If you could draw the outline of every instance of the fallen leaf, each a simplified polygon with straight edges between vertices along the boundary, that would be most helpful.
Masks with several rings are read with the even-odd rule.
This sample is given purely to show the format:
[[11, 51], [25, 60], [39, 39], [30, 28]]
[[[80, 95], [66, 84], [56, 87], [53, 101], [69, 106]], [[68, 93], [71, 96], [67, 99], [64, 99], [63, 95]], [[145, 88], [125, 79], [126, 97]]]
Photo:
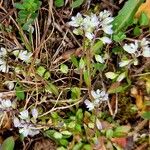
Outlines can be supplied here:
[[73, 55], [80, 57], [81, 57], [83, 53], [82, 48], [77, 48], [79, 49], [75, 49], [69, 50], [65, 52], [52, 63], [55, 64], [62, 60], [66, 60], [71, 58], [71, 55], [75, 54]]
[[123, 137], [124, 138], [113, 138], [110, 140], [123, 148], [125, 148], [127, 144], [127, 139]]
[[138, 109], [138, 110], [142, 110], [144, 107], [143, 96], [142, 91], [139, 90], [135, 87], [134, 86], [131, 90], [131, 97], [132, 95], [135, 99], [136, 101], [136, 105]]
[[135, 16], [137, 17], [141, 17], [140, 16], [142, 12], [146, 13], [150, 20], [150, 0], [146, 0], [146, 2], [141, 5], [138, 10]]

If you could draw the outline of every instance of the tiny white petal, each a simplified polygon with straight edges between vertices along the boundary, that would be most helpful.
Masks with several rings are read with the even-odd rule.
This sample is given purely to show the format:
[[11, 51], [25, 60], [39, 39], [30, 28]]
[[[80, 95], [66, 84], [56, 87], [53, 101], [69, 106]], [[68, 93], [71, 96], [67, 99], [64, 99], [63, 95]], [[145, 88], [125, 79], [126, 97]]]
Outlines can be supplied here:
[[112, 26], [112, 25], [103, 25], [102, 27], [103, 31], [107, 34], [111, 34], [110, 35], [113, 33]]
[[1, 104], [3, 108], [7, 108], [11, 107], [12, 104], [10, 100], [9, 99], [7, 100], [3, 100], [2, 99]]
[[31, 110], [33, 118], [36, 119], [37, 119], [38, 115], [38, 112], [36, 108], [34, 108]]
[[100, 97], [98, 92], [100, 91], [96, 91], [96, 92], [93, 90], [92, 89], [91, 94], [94, 99], [96, 99]]
[[98, 118], [97, 120], [96, 118], [96, 125], [98, 129], [98, 130], [102, 130], [103, 128], [101, 123]]
[[150, 48], [149, 47], [145, 47], [144, 49], [143, 47], [143, 51], [142, 55], [145, 57], [150, 57]]
[[86, 99], [84, 102], [89, 110], [90, 111], [94, 109], [94, 104], [88, 100]]
[[28, 119], [29, 117], [29, 115], [28, 110], [25, 110], [21, 112], [20, 113], [19, 117], [24, 120]]
[[123, 49], [127, 52], [131, 54], [135, 54], [135, 53], [138, 49], [138, 44], [136, 40], [135, 43], [125, 44], [123, 47]]
[[103, 37], [99, 39], [105, 44], [110, 44], [112, 42], [110, 38], [106, 37]]
[[13, 122], [15, 127], [19, 127], [21, 123], [20, 124], [20, 120], [16, 117], [14, 117]]
[[0, 57], [5, 57], [7, 54], [7, 50], [3, 47], [1, 47], [0, 50]]
[[81, 26], [83, 23], [83, 18], [81, 14], [79, 13], [77, 13], [77, 15], [71, 18], [71, 21], [67, 23], [71, 26], [76, 27], [77, 27]]
[[19, 129], [19, 133], [23, 135], [25, 137], [27, 137], [29, 134], [29, 130], [26, 125], [24, 128]]

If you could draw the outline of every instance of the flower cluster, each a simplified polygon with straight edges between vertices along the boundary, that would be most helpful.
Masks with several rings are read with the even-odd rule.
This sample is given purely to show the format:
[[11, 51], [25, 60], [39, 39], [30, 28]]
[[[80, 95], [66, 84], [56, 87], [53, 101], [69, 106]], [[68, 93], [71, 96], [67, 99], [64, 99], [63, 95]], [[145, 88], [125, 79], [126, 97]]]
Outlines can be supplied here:
[[94, 102], [92, 102], [87, 99], [84, 101], [84, 102], [89, 110], [91, 111], [92, 110], [96, 107], [100, 105], [102, 102], [107, 101], [108, 101], [109, 97], [108, 99], [108, 94], [103, 90], [101, 90], [97, 89], [96, 91], [92, 90], [91, 93], [92, 96], [94, 100], [92, 101]]
[[134, 63], [132, 64], [137, 65], [138, 63], [137, 57], [141, 56], [146, 57], [150, 57], [150, 45], [149, 47], [150, 41], [146, 40], [146, 38], [143, 38], [143, 39], [139, 41], [137, 40], [136, 39], [134, 43], [126, 44], [123, 46], [123, 49], [128, 53], [132, 55], [133, 59], [128, 59], [122, 60], [119, 64], [120, 67], [123, 67], [129, 65], [127, 64], [131, 64]]
[[23, 135], [25, 137], [29, 136], [27, 135], [33, 136], [39, 134], [39, 129], [36, 128], [34, 124], [37, 122], [38, 113], [37, 108], [36, 110], [35, 108], [31, 110], [32, 117], [31, 119], [28, 111], [29, 110], [24, 110], [20, 112], [19, 117], [18, 119], [18, 117], [14, 117], [13, 123], [14, 121], [14, 126], [19, 128], [19, 133]]
[[126, 44], [123, 46], [123, 49], [127, 52], [134, 55], [136, 57], [142, 56], [146, 57], [150, 57], [150, 46], [149, 48], [150, 41], [148, 41], [144, 38], [140, 41], [135, 41], [134, 43]]
[[[9, 51], [10, 52], [12, 51], [8, 49], [7, 51], [6, 48], [2, 47], [0, 49], [0, 71], [6, 73], [8, 73], [10, 68], [11, 67], [7, 64], [6, 59], [6, 57]], [[14, 56], [15, 54], [15, 57], [27, 63], [29, 63], [31, 61], [31, 57], [33, 54], [32, 53], [27, 51], [28, 50], [14, 50], [13, 53]]]
[[0, 71], [3, 72], [8, 72], [10, 67], [8, 65], [5, 59], [5, 58], [7, 55], [7, 50], [5, 48], [1, 47], [0, 50]]
[[[113, 17], [111, 17], [111, 13], [109, 11], [105, 10], [99, 13], [99, 15], [93, 14], [89, 15], [91, 16], [85, 15], [83, 16], [79, 13], [75, 16], [72, 17], [70, 22], [68, 23], [71, 27], [72, 26], [76, 28], [72, 31], [77, 35], [81, 35], [85, 34], [85, 38], [86, 37], [90, 40], [91, 40], [96, 37], [96, 32], [100, 30], [103, 30], [104, 33], [111, 35], [113, 33], [112, 26]], [[107, 37], [100, 38], [101, 39], [103, 43], [109, 43], [112, 41]]]

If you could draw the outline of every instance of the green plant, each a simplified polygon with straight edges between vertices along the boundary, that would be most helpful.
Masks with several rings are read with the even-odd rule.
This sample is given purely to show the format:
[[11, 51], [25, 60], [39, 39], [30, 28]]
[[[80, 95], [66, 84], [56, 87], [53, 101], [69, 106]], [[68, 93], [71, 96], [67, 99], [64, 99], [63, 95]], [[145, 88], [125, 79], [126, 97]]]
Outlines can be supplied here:
[[37, 18], [38, 14], [39, 13], [37, 13], [41, 5], [41, 1], [37, 0], [23, 0], [23, 2], [21, 3], [15, 3], [14, 6], [15, 8], [19, 9], [18, 16], [18, 21], [21, 26], [22, 26], [23, 30], [30, 31], [33, 29], [31, 28], [34, 21]]

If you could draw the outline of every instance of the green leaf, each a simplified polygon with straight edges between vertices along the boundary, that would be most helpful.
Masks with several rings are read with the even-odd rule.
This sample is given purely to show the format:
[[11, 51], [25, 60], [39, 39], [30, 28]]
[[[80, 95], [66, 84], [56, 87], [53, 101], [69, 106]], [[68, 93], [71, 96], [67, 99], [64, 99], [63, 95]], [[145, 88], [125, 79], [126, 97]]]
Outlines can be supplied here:
[[14, 3], [14, 7], [18, 9], [25, 9], [24, 5], [19, 3]]
[[71, 60], [74, 66], [77, 68], [79, 67], [79, 65], [78, 61], [76, 57], [72, 55], [71, 58]]
[[67, 146], [69, 142], [65, 139], [60, 139], [59, 142], [61, 145], [67, 147]]
[[11, 137], [8, 137], [7, 140], [6, 138], [2, 144], [1, 149], [4, 150], [14, 150], [14, 146], [15, 144], [14, 139], [11, 135]]
[[83, 4], [84, 0], [76, 0], [72, 2], [71, 6], [72, 8], [76, 8]]
[[65, 74], [69, 73], [68, 72], [68, 66], [64, 64], [63, 63], [60, 67], [60, 71]]
[[56, 7], [60, 7], [64, 6], [64, 0], [55, 0], [54, 3]]
[[82, 69], [85, 67], [85, 62], [83, 58], [81, 58], [79, 62], [79, 68]]
[[51, 92], [57, 96], [59, 95], [59, 93], [58, 89], [54, 84], [50, 83], [48, 83], [48, 84], [45, 88], [46, 91]]
[[76, 116], [79, 121], [81, 121], [83, 118], [83, 113], [82, 109], [78, 109], [77, 113], [76, 111]]
[[148, 112], [145, 112], [140, 116], [144, 119], [150, 120], [150, 111], [146, 111]]
[[139, 20], [140, 26], [147, 26], [149, 23], [149, 19], [146, 13], [143, 12], [141, 15]]
[[120, 126], [116, 128], [113, 134], [114, 137], [123, 137], [127, 135], [131, 128], [130, 126]]
[[23, 89], [19, 86], [18, 85], [15, 89], [16, 92], [16, 96], [18, 100], [24, 100], [25, 98], [25, 94]]
[[71, 90], [71, 98], [74, 99], [80, 98], [81, 92], [80, 88], [76, 87], [73, 87]]
[[67, 131], [62, 131], [61, 134], [69, 136], [73, 135], [72, 134], [72, 133], [66, 130]]
[[82, 150], [83, 143], [82, 142], [78, 142], [73, 148], [72, 150]]
[[106, 137], [108, 138], [112, 138], [113, 136], [113, 130], [112, 129], [108, 129], [106, 132]]
[[94, 53], [95, 54], [99, 54], [101, 50], [100, 50], [103, 46], [103, 42], [100, 40], [96, 42], [92, 47], [93, 48], [91, 48]]
[[120, 85], [119, 85], [117, 81], [116, 83], [112, 84], [110, 88], [109, 87], [108, 91], [109, 94], [116, 93], [120, 93], [125, 91], [129, 86], [128, 84]]
[[123, 32], [118, 32], [118, 33], [113, 35], [113, 40], [117, 42], [119, 42], [123, 41], [126, 37], [125, 33]]
[[43, 77], [46, 70], [43, 66], [39, 66], [36, 71], [38, 75], [41, 75], [39, 76]]
[[142, 31], [141, 30], [138, 26], [136, 26], [133, 31], [134, 36], [138, 36], [141, 35]]
[[51, 76], [50, 72], [47, 71], [44, 75], [44, 79], [48, 80]]
[[58, 132], [54, 132], [53, 137], [56, 139], [61, 139], [62, 138], [62, 134]]
[[90, 144], [86, 144], [83, 146], [83, 150], [92, 150], [92, 146]]
[[87, 86], [90, 86], [90, 76], [87, 70], [85, 71], [84, 72], [84, 80]]
[[113, 27], [114, 33], [118, 33], [120, 31], [125, 27], [126, 29], [131, 23], [132, 21], [133, 23], [133, 18], [139, 7], [144, 1], [145, 0], [128, 0], [123, 7], [119, 12], [117, 16], [115, 18], [113, 22]]
[[44, 132], [44, 136], [48, 137], [49, 138], [53, 138], [53, 134], [55, 133], [55, 130], [48, 130]]

